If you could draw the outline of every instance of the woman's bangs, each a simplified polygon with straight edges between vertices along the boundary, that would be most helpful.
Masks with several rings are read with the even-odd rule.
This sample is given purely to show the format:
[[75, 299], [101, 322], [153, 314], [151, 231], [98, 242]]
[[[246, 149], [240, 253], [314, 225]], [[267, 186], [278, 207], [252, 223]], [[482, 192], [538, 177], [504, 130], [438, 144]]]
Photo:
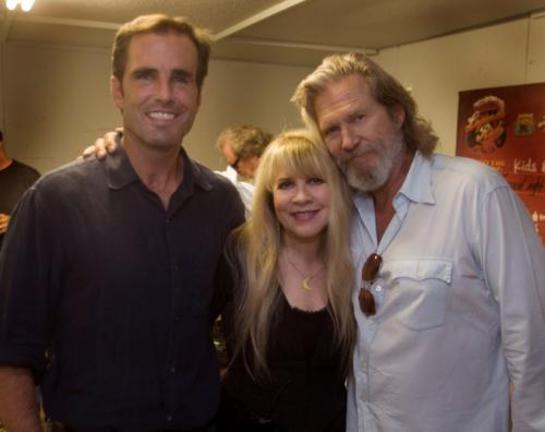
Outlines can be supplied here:
[[281, 152], [278, 153], [274, 164], [274, 172], [282, 171], [289, 176], [319, 177], [321, 178], [325, 175], [324, 168], [320, 162], [318, 154], [311, 144], [306, 140], [299, 140], [283, 147]]

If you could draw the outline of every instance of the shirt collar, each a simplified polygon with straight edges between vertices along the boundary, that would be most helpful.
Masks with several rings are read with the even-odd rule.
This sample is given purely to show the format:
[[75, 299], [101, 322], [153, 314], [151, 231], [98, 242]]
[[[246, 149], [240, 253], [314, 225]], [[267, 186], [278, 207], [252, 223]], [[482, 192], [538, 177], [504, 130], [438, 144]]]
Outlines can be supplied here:
[[[132, 166], [124, 148], [120, 145], [115, 152], [107, 157], [105, 161], [108, 177], [108, 186], [112, 189], [121, 189], [132, 183], [140, 180], [136, 172]], [[194, 184], [204, 190], [208, 190], [212, 189], [212, 183], [210, 178], [202, 168], [188, 157], [184, 148], [180, 146], [180, 156], [182, 159], [184, 170], [184, 176], [182, 184], [190, 187]]]
[[433, 195], [432, 184], [432, 159], [424, 157], [420, 151], [417, 151], [414, 157], [410, 168], [406, 178], [398, 194], [402, 194], [412, 201], [415, 202], [427, 204], [435, 204], [435, 199]]
[[[435, 204], [432, 187], [432, 158], [425, 158], [418, 150], [414, 157], [409, 170], [402, 186], [394, 198], [393, 203], [398, 218], [403, 219], [407, 213], [410, 202], [414, 202], [426, 204]], [[374, 246], [376, 251], [378, 243], [376, 237], [376, 225], [373, 200], [370, 194], [359, 191], [357, 191], [353, 198], [356, 210], [363, 225], [367, 230], [371, 238], [374, 239]], [[388, 237], [385, 232], [383, 239]]]
[[[411, 201], [429, 204], [435, 204], [432, 187], [432, 159], [424, 157], [418, 150], [414, 157], [409, 170], [402, 186], [395, 196], [403, 195]], [[357, 207], [367, 208], [372, 205], [371, 195], [357, 190], [354, 196], [354, 201]]]
[[188, 179], [197, 186], [206, 191], [213, 189], [213, 180], [216, 176], [210, 170], [206, 169], [201, 165], [189, 158], [184, 148], [180, 146], [180, 154], [183, 161], [184, 167], [184, 184], [187, 178]]
[[221, 172], [221, 176], [222, 175], [229, 179], [231, 182], [236, 183], [238, 180], [238, 174], [236, 170], [230, 166], [227, 166], [225, 170]]
[[116, 150], [113, 154], [107, 156], [104, 162], [106, 165], [106, 170], [108, 177], [108, 187], [112, 189], [121, 189], [130, 184], [140, 180], [136, 172], [132, 166], [129, 160], [125, 150], [122, 146], [118, 146]]

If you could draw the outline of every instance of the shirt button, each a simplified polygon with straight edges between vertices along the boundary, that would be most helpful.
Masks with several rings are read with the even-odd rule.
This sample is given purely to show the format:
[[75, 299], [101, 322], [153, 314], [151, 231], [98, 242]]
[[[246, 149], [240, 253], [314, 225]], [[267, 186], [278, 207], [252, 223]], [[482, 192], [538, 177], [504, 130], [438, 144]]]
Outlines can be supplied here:
[[172, 373], [176, 373], [176, 367], [172, 366], [170, 369], [171, 374]]
[[170, 422], [168, 423], [172, 422], [173, 419], [171, 415], [168, 415], [166, 418], [167, 422]]
[[379, 285], [378, 284], [375, 288], [376, 293], [377, 292], [381, 292], [382, 291], [382, 287]]
[[177, 264], [173, 264], [172, 267], [173, 271], [178, 272], [179, 270], [179, 265]]

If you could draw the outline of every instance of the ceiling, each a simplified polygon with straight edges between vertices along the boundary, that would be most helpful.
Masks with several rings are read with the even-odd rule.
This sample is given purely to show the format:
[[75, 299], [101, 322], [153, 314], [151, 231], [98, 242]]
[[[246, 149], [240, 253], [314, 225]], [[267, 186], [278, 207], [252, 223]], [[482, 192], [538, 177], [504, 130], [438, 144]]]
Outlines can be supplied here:
[[159, 12], [175, 15], [187, 15], [194, 23], [210, 30], [216, 43], [213, 48], [213, 58], [307, 66], [314, 66], [328, 53], [345, 50], [362, 50], [372, 55], [382, 49], [522, 17], [545, 10], [545, 0], [37, 0], [33, 9], [28, 13], [7, 11], [0, 0], [1, 42], [24, 41], [108, 49], [118, 26], [140, 14]]

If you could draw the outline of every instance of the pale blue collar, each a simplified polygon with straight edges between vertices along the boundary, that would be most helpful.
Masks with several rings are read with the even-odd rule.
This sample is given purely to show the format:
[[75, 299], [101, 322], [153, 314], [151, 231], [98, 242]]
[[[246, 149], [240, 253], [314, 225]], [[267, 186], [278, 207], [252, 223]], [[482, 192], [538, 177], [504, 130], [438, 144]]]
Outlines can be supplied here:
[[[427, 158], [417, 151], [412, 161], [411, 166], [403, 184], [394, 199], [393, 203], [396, 213], [393, 220], [382, 238], [381, 243], [383, 249], [388, 245], [393, 238], [404, 220], [411, 202], [434, 205], [435, 201], [432, 188], [432, 171], [433, 157]], [[374, 250], [377, 250], [378, 246], [376, 236], [376, 225], [373, 200], [370, 194], [361, 192], [355, 192], [353, 200], [358, 216], [374, 243]]]
[[417, 150], [406, 178], [396, 197], [401, 194], [414, 202], [426, 204], [435, 204], [435, 199], [433, 195], [432, 184], [432, 171], [433, 155], [429, 158], [424, 157], [420, 151]]

